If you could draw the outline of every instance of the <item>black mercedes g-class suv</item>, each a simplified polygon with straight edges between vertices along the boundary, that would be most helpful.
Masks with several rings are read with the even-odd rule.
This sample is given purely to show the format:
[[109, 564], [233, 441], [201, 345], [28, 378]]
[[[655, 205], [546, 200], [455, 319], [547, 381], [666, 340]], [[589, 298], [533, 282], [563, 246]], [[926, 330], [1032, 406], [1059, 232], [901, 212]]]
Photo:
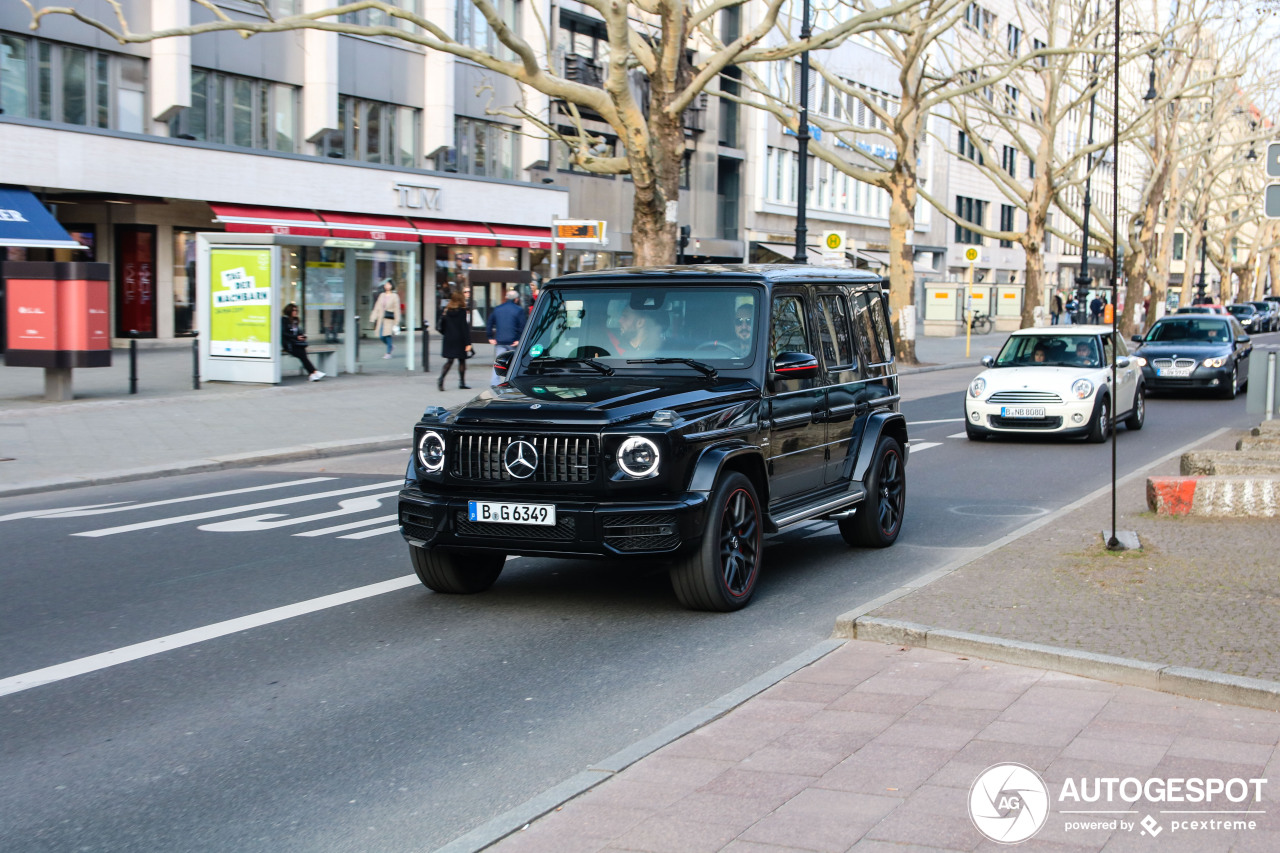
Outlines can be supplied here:
[[743, 607], [753, 595], [762, 566], [764, 536], [801, 522], [832, 518], [849, 544], [883, 548], [897, 540], [905, 507], [906, 422], [901, 414], [893, 345], [881, 278], [863, 272], [800, 266], [695, 266], [607, 270], [562, 276], [544, 287], [517, 350], [498, 357], [495, 368], [504, 381], [458, 409], [429, 408], [414, 429], [414, 447], [399, 500], [399, 520], [417, 575], [431, 590], [447, 593], [479, 593], [496, 582], [508, 554], [671, 561], [670, 577], [678, 600], [693, 609], [727, 611]]

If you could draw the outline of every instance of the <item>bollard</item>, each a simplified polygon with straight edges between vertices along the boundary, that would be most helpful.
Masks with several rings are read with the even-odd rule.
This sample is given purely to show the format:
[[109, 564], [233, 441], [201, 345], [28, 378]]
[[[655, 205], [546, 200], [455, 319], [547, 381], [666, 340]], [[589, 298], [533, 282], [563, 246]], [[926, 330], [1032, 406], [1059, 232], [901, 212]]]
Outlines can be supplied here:
[[425, 318], [422, 323], [422, 363], [424, 372], [430, 372], [429, 337], [429, 323]]
[[1276, 352], [1268, 352], [1267, 357], [1267, 373], [1265, 387], [1265, 420], [1272, 420], [1275, 407], [1277, 356]]
[[[137, 342], [136, 337], [130, 338], [129, 367], [129, 394], [137, 394], [138, 375], [137, 377]], [[135, 331], [131, 330], [131, 335], [136, 335]]]
[[193, 340], [193, 359], [192, 363], [193, 371], [192, 376], [193, 390], [200, 390], [201, 386], [200, 381], [200, 374], [199, 370], [200, 366], [199, 353], [199, 342], [198, 337]]

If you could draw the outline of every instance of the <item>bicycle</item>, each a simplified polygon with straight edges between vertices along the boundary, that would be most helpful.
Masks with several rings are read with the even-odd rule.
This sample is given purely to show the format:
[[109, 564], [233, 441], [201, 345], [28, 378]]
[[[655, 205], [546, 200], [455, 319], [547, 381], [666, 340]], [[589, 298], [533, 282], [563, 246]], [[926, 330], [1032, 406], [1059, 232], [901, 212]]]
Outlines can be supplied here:
[[970, 324], [970, 331], [974, 334], [985, 334], [990, 333], [993, 329], [993, 322], [990, 315], [984, 314], [979, 311], [975, 310], [971, 313]]

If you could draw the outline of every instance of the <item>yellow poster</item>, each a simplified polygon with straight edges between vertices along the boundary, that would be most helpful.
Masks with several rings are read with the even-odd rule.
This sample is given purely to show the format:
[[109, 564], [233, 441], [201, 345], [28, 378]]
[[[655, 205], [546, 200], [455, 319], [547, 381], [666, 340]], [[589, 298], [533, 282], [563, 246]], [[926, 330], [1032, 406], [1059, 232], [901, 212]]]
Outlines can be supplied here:
[[272, 315], [271, 249], [211, 248], [210, 253], [210, 355], [223, 357], [270, 358], [273, 352], [275, 319]]

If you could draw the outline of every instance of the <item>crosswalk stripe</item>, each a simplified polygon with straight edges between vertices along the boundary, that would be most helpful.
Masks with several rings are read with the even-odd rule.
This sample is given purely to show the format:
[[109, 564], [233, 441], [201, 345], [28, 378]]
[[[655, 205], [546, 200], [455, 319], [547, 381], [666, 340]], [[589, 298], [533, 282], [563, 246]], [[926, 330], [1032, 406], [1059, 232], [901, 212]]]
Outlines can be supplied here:
[[396, 514], [390, 514], [320, 529], [292, 534], [298, 537], [316, 537], [386, 522], [398, 519]]

